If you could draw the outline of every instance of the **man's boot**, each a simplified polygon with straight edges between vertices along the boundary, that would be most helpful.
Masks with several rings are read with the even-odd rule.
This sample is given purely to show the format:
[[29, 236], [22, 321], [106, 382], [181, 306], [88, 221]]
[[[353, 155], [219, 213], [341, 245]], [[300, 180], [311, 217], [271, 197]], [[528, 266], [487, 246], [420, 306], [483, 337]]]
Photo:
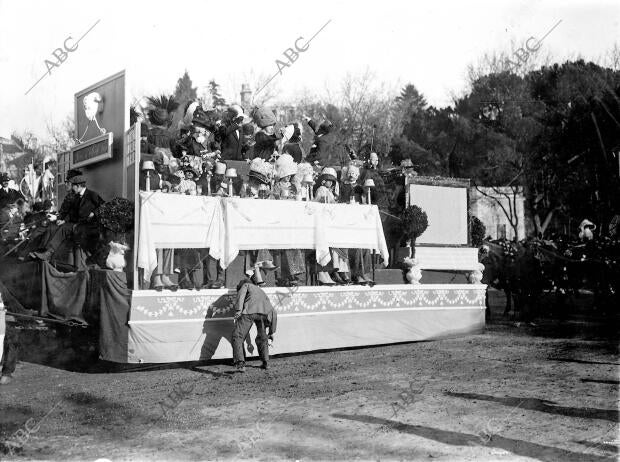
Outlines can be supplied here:
[[335, 271], [330, 274], [331, 279], [338, 285], [345, 285], [345, 283], [343, 279], [340, 276], [338, 272]]
[[208, 284], [208, 288], [211, 289], [220, 289], [224, 287], [224, 283], [223, 281], [218, 279], [218, 280], [215, 281]]
[[369, 281], [367, 281], [362, 275], [358, 275], [353, 278], [353, 283], [359, 285], [367, 285]]
[[194, 289], [199, 290], [201, 289], [203, 285], [202, 276], [202, 272], [197, 270], [192, 270], [194, 271], [190, 271], [190, 278]]
[[345, 272], [340, 272], [338, 273], [340, 277], [344, 282], [346, 286], [352, 284], [352, 281], [348, 274]]
[[183, 269], [179, 275], [179, 288], [183, 289], [187, 289], [189, 290], [193, 289], [193, 284], [190, 278], [189, 274], [187, 270]]

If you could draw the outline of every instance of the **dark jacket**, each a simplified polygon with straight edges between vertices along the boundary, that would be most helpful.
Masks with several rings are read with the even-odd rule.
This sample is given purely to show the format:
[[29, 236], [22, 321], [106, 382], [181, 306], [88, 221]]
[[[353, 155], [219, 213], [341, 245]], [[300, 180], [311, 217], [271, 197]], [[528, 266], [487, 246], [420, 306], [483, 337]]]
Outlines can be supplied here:
[[304, 156], [303, 148], [300, 142], [287, 142], [283, 147], [282, 153], [290, 154], [295, 162], [299, 163], [303, 160]]
[[240, 289], [239, 288], [235, 305], [236, 309], [235, 314], [235, 318], [243, 314], [264, 314], [269, 322], [269, 335], [275, 334], [277, 326], [277, 314], [266, 294], [261, 288], [247, 281]]
[[338, 140], [335, 132], [320, 128], [314, 120], [310, 120], [308, 123], [315, 133], [313, 144], [305, 160], [310, 163], [317, 161], [322, 165], [342, 165], [349, 159], [348, 155], [345, 151], [344, 146]]
[[10, 204], [15, 202], [19, 199], [24, 199], [23, 195], [18, 191], [8, 187], [8, 192], [5, 192], [4, 188], [0, 187], [0, 210]]
[[270, 159], [274, 152], [277, 148], [277, 142], [278, 138], [277, 135], [269, 135], [262, 131], [258, 131], [255, 135], [255, 143], [253, 149], [253, 158], [259, 157], [267, 161]]
[[70, 189], [65, 196], [59, 210], [58, 215], [59, 220], [68, 220], [72, 207], [73, 202], [76, 198], [75, 193]]
[[[150, 172], [150, 191], [162, 190], [162, 181], [166, 181], [170, 183], [171, 186], [175, 186], [179, 184], [181, 180], [177, 175], [171, 174], [169, 169], [166, 165], [161, 173], [161, 174], [155, 171]], [[146, 172], [141, 170], [139, 177], [139, 187], [140, 191], [146, 191]]]
[[367, 169], [362, 170], [359, 180], [359, 184], [363, 185], [367, 179], [374, 179], [375, 187], [371, 189], [371, 198], [372, 204], [376, 205], [383, 210], [389, 207], [385, 184], [378, 170], [374, 169]]
[[173, 156], [177, 158], [182, 158], [184, 150], [186, 155], [201, 156], [206, 152], [212, 152], [221, 149], [220, 143], [217, 141], [217, 137], [209, 131], [203, 143], [199, 143], [193, 135], [188, 133], [178, 138], [174, 145]]
[[243, 146], [243, 136], [241, 127], [237, 123], [232, 123], [228, 126], [220, 128], [219, 136], [221, 140], [221, 160], [243, 160], [242, 148]]
[[69, 221], [73, 223], [88, 223], [92, 221], [90, 214], [94, 212], [98, 207], [104, 203], [103, 199], [94, 191], [86, 189], [81, 197], [76, 196], [75, 200], [73, 201], [69, 215]]
[[[151, 171], [149, 175], [149, 183], [150, 191], [155, 191], [161, 189], [160, 178], [156, 171]], [[145, 170], [141, 170], [139, 176], [139, 191], [146, 191], [146, 181], [147, 175]]]
[[342, 182], [340, 185], [340, 195], [339, 202], [345, 203], [349, 203], [352, 196], [355, 197], [356, 202], [361, 203], [363, 194], [363, 189], [361, 185], [357, 184], [353, 184]]

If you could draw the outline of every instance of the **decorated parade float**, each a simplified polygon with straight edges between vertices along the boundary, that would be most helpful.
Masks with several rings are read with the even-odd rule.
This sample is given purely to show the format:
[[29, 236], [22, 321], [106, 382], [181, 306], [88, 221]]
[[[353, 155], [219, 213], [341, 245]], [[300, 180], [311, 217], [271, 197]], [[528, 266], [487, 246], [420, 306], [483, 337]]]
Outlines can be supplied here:
[[[250, 268], [267, 279], [264, 289], [278, 312], [278, 331], [271, 352], [277, 354], [435, 339], [478, 332], [484, 327], [486, 286], [480, 283], [482, 277], [477, 248], [471, 247], [468, 229], [468, 180], [426, 178], [408, 174], [403, 185], [407, 205], [416, 205], [427, 213], [428, 227], [409, 246], [388, 245], [383, 227], [389, 221], [376, 205], [353, 203], [328, 204], [310, 201], [311, 191], [298, 200], [278, 201], [227, 196], [170, 194], [139, 187], [142, 175], [149, 184], [154, 173], [148, 164], [141, 164], [141, 123], [129, 126], [126, 75], [123, 71], [75, 94], [76, 137], [80, 142], [71, 151], [58, 156], [59, 203], [63, 199], [66, 175], [70, 168], [81, 168], [88, 186], [108, 202], [103, 212], [99, 212], [100, 222], [111, 222], [105, 239], [110, 242], [104, 266], [84, 266], [79, 249], [66, 249], [68, 268], [45, 261], [11, 261], [11, 272], [2, 275], [3, 297], [11, 312], [12, 301], [41, 315], [69, 322], [86, 322], [99, 326], [99, 358], [118, 363], [164, 363], [232, 357], [231, 340], [236, 285], [247, 273], [247, 253], [268, 249], [274, 254], [291, 249], [303, 249], [313, 263], [327, 265], [332, 257], [331, 249], [367, 249], [371, 256], [374, 285], [318, 286], [309, 267], [302, 285], [275, 287], [273, 271], [260, 272], [261, 262]], [[196, 249], [202, 257], [216, 261], [224, 275], [222, 288], [150, 289], [162, 249], [175, 253]], [[228, 162], [231, 192], [233, 177], [243, 178], [248, 171], [246, 162]], [[130, 228], [124, 228], [114, 216], [132, 215]], [[248, 342], [248, 357], [257, 350]]]

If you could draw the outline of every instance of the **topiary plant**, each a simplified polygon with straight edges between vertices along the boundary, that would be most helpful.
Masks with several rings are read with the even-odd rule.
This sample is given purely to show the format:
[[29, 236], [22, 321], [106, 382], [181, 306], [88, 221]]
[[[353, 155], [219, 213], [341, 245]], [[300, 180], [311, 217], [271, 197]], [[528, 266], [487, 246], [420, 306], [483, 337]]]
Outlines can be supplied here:
[[474, 215], [470, 215], [470, 235], [471, 245], [475, 247], [480, 247], [483, 243], [486, 232], [486, 227], [479, 218]]
[[134, 206], [133, 202], [123, 198], [116, 197], [98, 208], [95, 212], [96, 217], [100, 227], [100, 231], [104, 234], [114, 234], [114, 240], [125, 240], [127, 235], [133, 231], [134, 221]]
[[412, 255], [415, 255], [415, 240], [428, 228], [428, 218], [426, 212], [416, 205], [410, 205], [400, 214], [401, 222], [401, 230], [403, 239], [407, 240], [411, 240], [412, 251]]

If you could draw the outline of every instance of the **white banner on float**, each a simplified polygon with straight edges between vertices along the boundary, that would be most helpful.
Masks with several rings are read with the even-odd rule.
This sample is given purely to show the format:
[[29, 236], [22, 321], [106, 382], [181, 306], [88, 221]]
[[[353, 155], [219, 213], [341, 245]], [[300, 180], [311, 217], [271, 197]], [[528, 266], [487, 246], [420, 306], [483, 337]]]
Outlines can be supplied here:
[[468, 215], [467, 188], [409, 184], [409, 198], [410, 204], [419, 206], [428, 215], [428, 229], [416, 240], [416, 244], [468, 245]]

